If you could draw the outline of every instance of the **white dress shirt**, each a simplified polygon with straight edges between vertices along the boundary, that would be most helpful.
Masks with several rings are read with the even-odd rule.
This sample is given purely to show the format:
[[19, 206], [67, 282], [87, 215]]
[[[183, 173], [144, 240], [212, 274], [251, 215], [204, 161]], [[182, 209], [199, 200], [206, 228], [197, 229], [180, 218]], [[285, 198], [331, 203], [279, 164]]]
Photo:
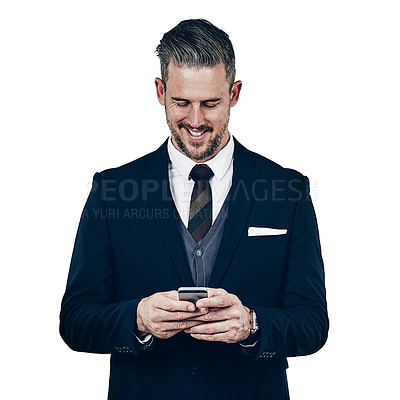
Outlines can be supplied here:
[[[169, 177], [169, 181], [173, 199], [178, 212], [186, 228], [188, 227], [191, 195], [194, 187], [194, 181], [188, 177], [192, 169], [197, 163], [186, 156], [174, 147], [170, 138], [168, 142], [168, 154], [171, 162], [168, 169]], [[223, 205], [232, 184], [234, 142], [232, 136], [230, 136], [228, 143], [211, 159], [203, 163], [210, 167], [214, 174], [210, 181], [210, 185], [212, 193], [212, 222], [214, 222]]]

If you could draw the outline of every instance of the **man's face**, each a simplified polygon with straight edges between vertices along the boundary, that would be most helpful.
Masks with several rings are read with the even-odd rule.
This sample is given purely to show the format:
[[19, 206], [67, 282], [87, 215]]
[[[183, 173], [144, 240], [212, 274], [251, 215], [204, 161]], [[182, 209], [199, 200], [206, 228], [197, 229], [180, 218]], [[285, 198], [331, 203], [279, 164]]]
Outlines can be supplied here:
[[230, 93], [229, 88], [229, 83], [226, 78], [225, 66], [220, 64], [212, 68], [199, 68], [179, 67], [171, 63], [168, 68], [168, 78], [165, 89], [161, 80], [157, 77], [156, 84], [158, 100], [165, 108], [167, 122], [171, 131], [173, 145], [180, 151], [192, 160], [204, 162], [215, 156], [226, 144], [229, 140], [228, 127], [230, 108], [237, 103], [241, 87], [240, 81], [234, 83]]

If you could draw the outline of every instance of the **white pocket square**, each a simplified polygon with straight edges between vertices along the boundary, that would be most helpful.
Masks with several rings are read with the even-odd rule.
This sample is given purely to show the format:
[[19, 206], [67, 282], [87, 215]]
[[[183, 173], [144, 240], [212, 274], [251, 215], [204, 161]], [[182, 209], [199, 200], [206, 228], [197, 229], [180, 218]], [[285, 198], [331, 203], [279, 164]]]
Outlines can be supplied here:
[[287, 233], [287, 229], [279, 229], [264, 227], [249, 227], [248, 230], [248, 236], [267, 236], [280, 235], [284, 235]]

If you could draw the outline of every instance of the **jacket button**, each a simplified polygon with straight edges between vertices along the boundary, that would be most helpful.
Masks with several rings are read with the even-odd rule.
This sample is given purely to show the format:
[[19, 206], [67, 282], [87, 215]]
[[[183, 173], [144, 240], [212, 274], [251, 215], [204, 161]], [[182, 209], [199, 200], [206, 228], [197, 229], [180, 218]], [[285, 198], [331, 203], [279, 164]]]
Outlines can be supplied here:
[[197, 257], [201, 257], [203, 255], [203, 251], [201, 249], [197, 249], [195, 250], [195, 254]]

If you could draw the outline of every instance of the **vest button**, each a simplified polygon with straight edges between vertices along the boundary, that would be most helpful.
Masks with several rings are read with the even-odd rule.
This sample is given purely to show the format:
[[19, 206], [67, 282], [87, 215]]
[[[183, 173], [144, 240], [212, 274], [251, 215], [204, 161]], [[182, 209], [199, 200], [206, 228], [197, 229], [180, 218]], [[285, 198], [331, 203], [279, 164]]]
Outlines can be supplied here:
[[195, 249], [195, 254], [197, 257], [201, 257], [203, 255], [203, 251], [201, 249], [197, 249], [196, 251]]

